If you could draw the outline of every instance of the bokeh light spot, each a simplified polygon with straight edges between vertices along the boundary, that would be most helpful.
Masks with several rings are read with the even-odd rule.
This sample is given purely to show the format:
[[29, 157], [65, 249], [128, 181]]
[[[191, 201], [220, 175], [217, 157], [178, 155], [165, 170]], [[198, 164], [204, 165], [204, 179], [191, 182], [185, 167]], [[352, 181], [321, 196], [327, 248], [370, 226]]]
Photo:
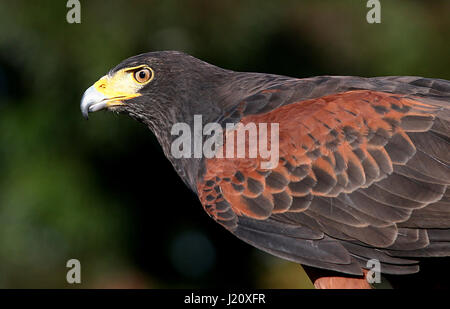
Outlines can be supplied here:
[[202, 233], [198, 231], [184, 231], [176, 236], [173, 240], [170, 246], [170, 258], [176, 270], [186, 277], [197, 278], [206, 274], [211, 269], [215, 262], [215, 250], [210, 240]]

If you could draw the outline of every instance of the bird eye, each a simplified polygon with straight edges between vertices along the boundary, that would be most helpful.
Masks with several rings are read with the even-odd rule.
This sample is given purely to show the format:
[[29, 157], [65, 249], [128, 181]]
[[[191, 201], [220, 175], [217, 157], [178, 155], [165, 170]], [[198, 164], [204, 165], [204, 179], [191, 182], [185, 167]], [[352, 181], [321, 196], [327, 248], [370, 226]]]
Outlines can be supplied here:
[[152, 77], [152, 73], [149, 68], [144, 68], [134, 72], [134, 78], [137, 82], [142, 83], [148, 82], [151, 77]]

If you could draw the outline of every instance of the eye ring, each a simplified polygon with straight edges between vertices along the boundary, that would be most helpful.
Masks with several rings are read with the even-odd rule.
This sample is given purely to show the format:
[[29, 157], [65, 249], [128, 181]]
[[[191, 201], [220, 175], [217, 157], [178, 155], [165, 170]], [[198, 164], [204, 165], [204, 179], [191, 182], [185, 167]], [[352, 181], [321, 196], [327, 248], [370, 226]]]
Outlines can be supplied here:
[[144, 84], [142, 83], [146, 83], [152, 79], [153, 75], [153, 71], [150, 69], [145, 67], [135, 71], [133, 74], [133, 78], [139, 83]]

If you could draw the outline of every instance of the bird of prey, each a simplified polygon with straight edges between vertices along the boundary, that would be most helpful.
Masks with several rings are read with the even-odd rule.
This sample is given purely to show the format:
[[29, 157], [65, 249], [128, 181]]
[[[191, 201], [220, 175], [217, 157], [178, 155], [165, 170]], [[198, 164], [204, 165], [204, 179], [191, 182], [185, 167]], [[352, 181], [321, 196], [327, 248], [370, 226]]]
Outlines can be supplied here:
[[[346, 76], [322, 76], [302, 79], [270, 74], [237, 72], [220, 68], [181, 52], [162, 51], [142, 54], [126, 59], [85, 91], [81, 104], [83, 115], [103, 109], [126, 114], [148, 126], [157, 138], [166, 156], [187, 186], [196, 193], [206, 213], [234, 235], [253, 246], [278, 257], [312, 267], [361, 277], [370, 260], [375, 259], [380, 263], [380, 272], [388, 274], [411, 274], [419, 271], [419, 258], [450, 256], [450, 80], [400, 76], [367, 78]], [[179, 137], [171, 131], [176, 123], [184, 123], [194, 131], [195, 117], [201, 115], [203, 123], [217, 123], [223, 130], [223, 143], [217, 146], [217, 151], [225, 146], [225, 141], [239, 125], [277, 123], [279, 158], [274, 166], [264, 167], [262, 157], [205, 156], [175, 157], [172, 143]], [[321, 286], [333, 287], [333, 280]]]

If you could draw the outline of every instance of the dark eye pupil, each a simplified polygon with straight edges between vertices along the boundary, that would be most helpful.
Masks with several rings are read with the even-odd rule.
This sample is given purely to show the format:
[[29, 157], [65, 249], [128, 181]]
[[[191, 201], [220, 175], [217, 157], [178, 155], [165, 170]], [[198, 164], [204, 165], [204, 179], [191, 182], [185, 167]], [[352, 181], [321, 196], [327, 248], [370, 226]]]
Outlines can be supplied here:
[[142, 79], [145, 79], [146, 77], [146, 72], [142, 71], [139, 73], [139, 77]]

